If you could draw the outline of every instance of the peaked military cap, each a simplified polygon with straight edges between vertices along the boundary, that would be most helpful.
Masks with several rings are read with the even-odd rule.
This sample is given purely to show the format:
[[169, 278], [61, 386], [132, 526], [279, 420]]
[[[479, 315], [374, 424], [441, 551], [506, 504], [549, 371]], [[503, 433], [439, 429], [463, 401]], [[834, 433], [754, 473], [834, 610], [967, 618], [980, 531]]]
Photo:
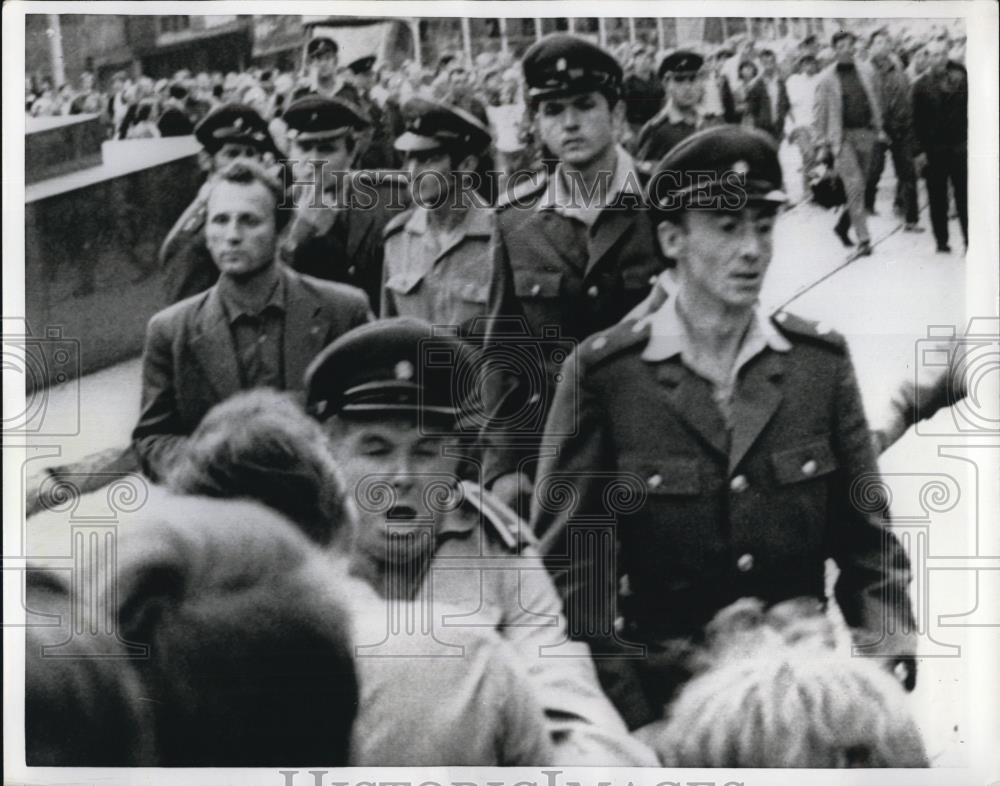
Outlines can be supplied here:
[[377, 59], [375, 55], [368, 55], [354, 60], [347, 65], [347, 68], [355, 74], [363, 74], [371, 71]]
[[609, 89], [619, 91], [623, 78], [623, 68], [610, 53], [584, 39], [565, 34], [552, 34], [543, 38], [530, 47], [523, 59], [522, 67], [530, 98], [536, 99], [550, 98], [555, 96]]
[[351, 130], [368, 126], [368, 122], [354, 106], [344, 100], [313, 95], [308, 95], [294, 101], [282, 116], [288, 127], [287, 136], [292, 141], [305, 141], [340, 137]]
[[308, 58], [312, 58], [327, 54], [331, 54], [336, 55], [339, 51], [339, 46], [333, 38], [319, 35], [309, 40], [306, 46], [306, 54]]
[[771, 137], [766, 132], [735, 125], [721, 125], [699, 131], [680, 142], [663, 157], [651, 173], [648, 193], [650, 204], [660, 210], [697, 207], [710, 208], [716, 205], [730, 209], [741, 207], [746, 203], [762, 203], [783, 204], [788, 200], [783, 191], [782, 172], [778, 157], [778, 151]]
[[674, 74], [685, 73], [696, 73], [701, 69], [705, 59], [698, 53], [688, 50], [679, 50], [665, 56], [661, 62], [658, 69], [658, 77], [662, 79], [668, 73]]
[[263, 152], [275, 150], [273, 140], [268, 130], [267, 124], [257, 111], [248, 105], [239, 103], [229, 103], [216, 108], [200, 121], [194, 132], [197, 139], [204, 149], [211, 154], [218, 152], [225, 144], [231, 143], [252, 145]]
[[473, 350], [466, 342], [456, 336], [435, 334], [431, 323], [406, 316], [375, 321], [355, 328], [328, 345], [313, 361], [305, 373], [306, 405], [310, 413], [321, 421], [338, 413], [346, 417], [396, 413], [452, 423], [458, 416], [463, 375], [475, 369]]
[[414, 96], [403, 105], [402, 110], [405, 121], [405, 132], [397, 138], [394, 145], [397, 150], [404, 152], [432, 150], [439, 148], [478, 151], [486, 148], [491, 140], [491, 134], [485, 124], [469, 112], [453, 105]]

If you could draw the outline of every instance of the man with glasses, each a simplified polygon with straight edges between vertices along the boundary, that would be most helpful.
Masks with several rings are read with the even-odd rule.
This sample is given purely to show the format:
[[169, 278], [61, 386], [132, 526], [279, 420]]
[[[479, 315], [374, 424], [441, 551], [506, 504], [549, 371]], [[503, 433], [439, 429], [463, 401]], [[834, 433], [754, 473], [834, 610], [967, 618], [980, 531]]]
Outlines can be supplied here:
[[645, 125], [640, 132], [636, 145], [636, 158], [641, 161], [656, 161], [677, 144], [697, 130], [700, 122], [699, 109], [705, 91], [700, 75], [704, 61], [701, 55], [688, 50], [679, 50], [664, 58], [657, 72], [665, 88], [667, 99], [664, 108]]

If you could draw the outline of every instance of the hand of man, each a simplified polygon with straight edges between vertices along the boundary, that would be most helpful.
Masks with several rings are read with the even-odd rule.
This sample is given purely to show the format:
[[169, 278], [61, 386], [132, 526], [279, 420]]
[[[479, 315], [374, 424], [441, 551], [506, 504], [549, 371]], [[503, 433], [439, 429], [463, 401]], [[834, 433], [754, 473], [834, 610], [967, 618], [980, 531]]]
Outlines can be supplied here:
[[499, 476], [494, 482], [490, 490], [498, 499], [519, 513], [525, 519], [530, 503], [530, 499], [533, 492], [533, 484], [527, 476], [519, 472], [513, 472]]
[[889, 662], [891, 666], [891, 671], [893, 675], [901, 684], [907, 692], [912, 692], [915, 688], [917, 673], [917, 665], [915, 656], [907, 656]]
[[926, 168], [928, 163], [926, 153], [921, 153], [914, 157], [914, 165], [917, 175], [921, 176]]

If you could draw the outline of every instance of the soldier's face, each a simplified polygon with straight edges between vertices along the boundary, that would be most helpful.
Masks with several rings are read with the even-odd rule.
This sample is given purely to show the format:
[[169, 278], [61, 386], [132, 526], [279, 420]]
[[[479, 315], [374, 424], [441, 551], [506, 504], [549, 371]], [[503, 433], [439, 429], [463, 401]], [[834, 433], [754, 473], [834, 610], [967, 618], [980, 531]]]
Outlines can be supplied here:
[[221, 274], [238, 280], [249, 278], [273, 264], [276, 245], [275, 198], [265, 185], [258, 182], [243, 184], [223, 181], [216, 184], [209, 194], [207, 205], [206, 242], [209, 251]]
[[375, 420], [334, 419], [327, 424], [334, 457], [341, 470], [347, 495], [352, 496], [359, 511], [360, 524], [355, 545], [377, 557], [384, 554], [389, 534], [425, 529], [448, 508], [446, 500], [457, 482], [457, 459], [444, 455], [445, 438], [424, 433], [414, 418], [389, 418]]
[[443, 148], [425, 151], [412, 151], [406, 154], [405, 167], [410, 177], [411, 193], [416, 204], [428, 208], [440, 206], [441, 200], [446, 198], [451, 191], [454, 175], [449, 154]]
[[[616, 117], [605, 96], [598, 92], [588, 92], [560, 98], [541, 100], [535, 117], [540, 137], [549, 150], [563, 162], [575, 167], [584, 167], [599, 159], [616, 141]], [[621, 110], [622, 102], [618, 102], [614, 109]]]
[[704, 85], [698, 73], [676, 73], [668, 79], [668, 89], [669, 97], [676, 106], [683, 108], [689, 108], [697, 105], [701, 101], [704, 91]]
[[220, 170], [230, 163], [237, 160], [244, 159], [254, 160], [259, 162], [261, 158], [260, 152], [256, 148], [251, 145], [236, 143], [227, 143], [212, 156], [215, 170]]
[[773, 252], [774, 207], [748, 207], [739, 211], [719, 211], [693, 210], [685, 213], [683, 227], [664, 222], [658, 230], [662, 251], [678, 261], [677, 271], [680, 286], [699, 302], [710, 302], [727, 307], [740, 308], [752, 306], [758, 299]]
[[290, 151], [293, 162], [293, 171], [296, 182], [307, 182], [315, 180], [326, 185], [333, 182], [336, 174], [348, 171], [352, 162], [353, 154], [346, 135], [341, 137], [318, 140], [296, 141], [290, 142]]

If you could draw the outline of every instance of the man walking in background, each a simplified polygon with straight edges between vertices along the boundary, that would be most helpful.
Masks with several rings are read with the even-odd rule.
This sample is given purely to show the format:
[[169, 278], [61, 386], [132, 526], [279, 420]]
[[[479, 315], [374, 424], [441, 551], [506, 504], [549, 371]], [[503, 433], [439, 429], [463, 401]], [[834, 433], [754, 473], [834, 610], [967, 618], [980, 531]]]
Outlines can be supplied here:
[[835, 61], [823, 72], [817, 88], [814, 112], [814, 126], [819, 159], [825, 154], [832, 154], [837, 173], [843, 181], [847, 199], [847, 208], [842, 214], [834, 230], [845, 246], [853, 245], [848, 236], [849, 227], [853, 224], [858, 240], [857, 256], [871, 255], [871, 241], [864, 202], [866, 185], [874, 147], [878, 140], [889, 141], [883, 130], [881, 103], [870, 67], [856, 60], [854, 55], [855, 35], [842, 29], [833, 35], [832, 44], [835, 51]]

